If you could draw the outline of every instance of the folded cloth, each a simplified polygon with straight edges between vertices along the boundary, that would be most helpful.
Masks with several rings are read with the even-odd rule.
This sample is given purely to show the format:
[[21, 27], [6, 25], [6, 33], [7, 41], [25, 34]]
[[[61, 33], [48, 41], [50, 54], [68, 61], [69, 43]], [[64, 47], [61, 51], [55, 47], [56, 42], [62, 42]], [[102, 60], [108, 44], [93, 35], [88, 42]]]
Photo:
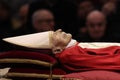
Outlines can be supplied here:
[[106, 71], [85, 71], [87, 72], [74, 73], [65, 75], [64, 77], [63, 75], [63, 80], [70, 80], [68, 79], [73, 80], [71, 79], [80, 80], [120, 80], [120, 74], [114, 72]]
[[92, 70], [111, 70], [113, 71], [120, 70], [120, 46], [112, 46], [104, 48], [97, 49], [83, 48], [77, 45], [74, 46], [66, 49], [61, 53], [57, 54], [56, 53], [56, 58], [58, 58], [58, 59], [61, 63], [65, 69], [66, 70], [70, 71], [71, 72], [78, 72]]
[[[43, 78], [43, 76], [45, 80], [45, 78], [49, 78], [51, 73], [52, 75], [53, 73], [53, 78], [57, 79], [63, 75], [67, 73], [66, 72], [59, 68], [53, 67], [55, 68], [51, 69], [53, 65], [57, 62], [56, 59], [46, 54], [43, 54], [38, 52], [22, 51], [8, 51], [10, 52], [5, 52], [0, 54], [0, 64], [3, 66], [9, 66], [11, 67], [10, 71], [7, 75], [7, 77], [12, 78], [12, 79], [15, 78], [19, 77], [21, 78], [26, 77], [24, 78], [34, 78], [29, 80], [36, 80], [34, 79], [39, 78], [41, 80], [40, 78], [42, 78], [42, 80], [43, 80]], [[27, 80], [29, 79], [25, 79]]]

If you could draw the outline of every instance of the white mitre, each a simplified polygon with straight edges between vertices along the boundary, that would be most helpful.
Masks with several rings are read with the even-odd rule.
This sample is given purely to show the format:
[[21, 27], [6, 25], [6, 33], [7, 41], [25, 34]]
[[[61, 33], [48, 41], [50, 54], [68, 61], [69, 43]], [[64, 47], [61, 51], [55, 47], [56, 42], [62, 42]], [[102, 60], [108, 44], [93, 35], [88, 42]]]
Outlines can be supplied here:
[[37, 33], [25, 35], [13, 37], [5, 38], [3, 40], [12, 44], [14, 44], [20, 46], [31, 48], [42, 49], [51, 49], [50, 36], [52, 35], [53, 31], [49, 31], [45, 32]]
[[[3, 40], [12, 44], [14, 44], [20, 46], [31, 48], [40, 49], [52, 49], [54, 43], [51, 39], [52, 36], [54, 36], [53, 33], [55, 32], [51, 31], [45, 31], [47, 32], [43, 32], [31, 34], [19, 36], [14, 37], [4, 38]], [[74, 45], [78, 42], [76, 40], [70, 39], [68, 43], [67, 42], [67, 46], [64, 47], [69, 47]]]

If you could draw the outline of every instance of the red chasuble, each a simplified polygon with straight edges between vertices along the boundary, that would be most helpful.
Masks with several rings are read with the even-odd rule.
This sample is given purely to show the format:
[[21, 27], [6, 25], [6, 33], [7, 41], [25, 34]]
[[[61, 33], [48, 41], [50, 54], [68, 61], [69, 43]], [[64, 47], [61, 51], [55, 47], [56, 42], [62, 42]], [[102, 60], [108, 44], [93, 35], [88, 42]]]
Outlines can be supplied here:
[[68, 70], [75, 72], [75, 71], [79, 71], [94, 70], [120, 70], [120, 46], [112, 46], [104, 48], [97, 49], [83, 48], [77, 45], [73, 46], [69, 48], [66, 49], [61, 53], [56, 54], [56, 56], [62, 64], [64, 67], [65, 68]]

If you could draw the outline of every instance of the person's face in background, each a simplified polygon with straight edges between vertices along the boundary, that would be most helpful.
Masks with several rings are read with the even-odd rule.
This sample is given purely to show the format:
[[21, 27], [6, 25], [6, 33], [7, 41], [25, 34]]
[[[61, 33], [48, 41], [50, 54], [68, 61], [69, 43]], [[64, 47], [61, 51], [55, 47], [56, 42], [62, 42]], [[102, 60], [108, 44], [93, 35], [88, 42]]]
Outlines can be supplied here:
[[104, 35], [106, 30], [106, 22], [105, 17], [101, 16], [103, 15], [96, 14], [96, 15], [92, 17], [87, 20], [87, 27], [88, 33], [92, 39], [97, 40], [101, 39]]
[[4, 21], [8, 19], [10, 13], [9, 12], [9, 11], [6, 6], [0, 3], [0, 21]]
[[33, 20], [33, 26], [36, 31], [39, 32], [45, 31], [54, 30], [55, 23], [54, 22], [54, 17], [52, 13], [50, 11], [46, 10], [42, 9], [44, 10], [40, 10], [34, 13], [33, 16], [34, 17]]
[[91, 3], [93, 2], [88, 1], [85, 1], [81, 2], [78, 6], [78, 17], [82, 18], [86, 18], [86, 17], [94, 8], [93, 4]]
[[116, 13], [116, 8], [117, 10], [116, 4], [112, 2], [109, 2], [105, 4], [104, 5], [102, 8], [102, 12], [107, 16], [109, 16]]

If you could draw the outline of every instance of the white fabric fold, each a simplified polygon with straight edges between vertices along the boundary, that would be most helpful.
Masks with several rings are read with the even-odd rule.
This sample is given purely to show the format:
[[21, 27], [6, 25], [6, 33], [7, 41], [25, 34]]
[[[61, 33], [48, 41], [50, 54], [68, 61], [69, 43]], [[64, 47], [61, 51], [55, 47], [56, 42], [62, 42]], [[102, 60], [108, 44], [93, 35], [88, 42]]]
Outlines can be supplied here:
[[101, 42], [94, 42], [86, 43], [82, 42], [84, 43], [80, 43], [77, 45], [83, 48], [87, 48], [94, 49], [104, 48], [112, 46], [120, 46], [120, 43], [113, 43]]

